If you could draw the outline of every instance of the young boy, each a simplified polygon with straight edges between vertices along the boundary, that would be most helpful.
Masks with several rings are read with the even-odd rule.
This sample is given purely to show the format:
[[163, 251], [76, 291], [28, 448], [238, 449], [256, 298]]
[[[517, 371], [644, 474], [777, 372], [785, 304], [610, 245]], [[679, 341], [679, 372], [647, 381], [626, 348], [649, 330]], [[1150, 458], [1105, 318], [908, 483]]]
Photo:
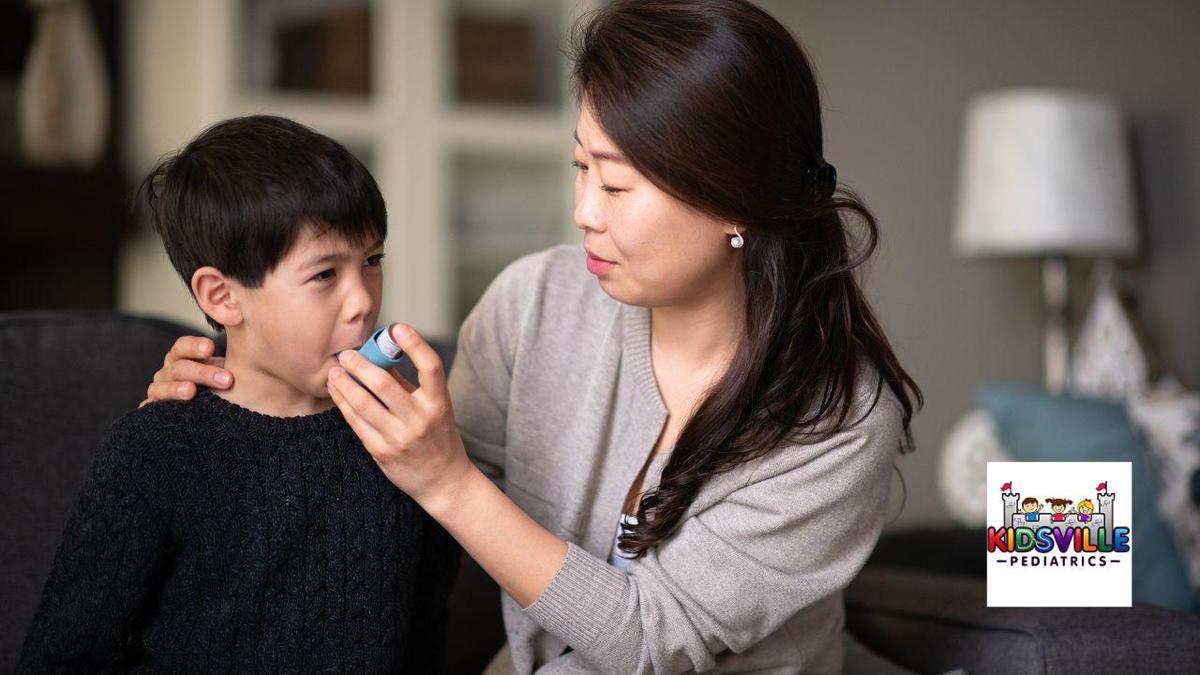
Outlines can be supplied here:
[[174, 264], [213, 328], [227, 333], [226, 368], [235, 374], [235, 385], [226, 391], [203, 390], [189, 403], [159, 402], [134, 410], [113, 423], [69, 522], [23, 649], [20, 670], [286, 671], [430, 672], [442, 669], [448, 597], [461, 553], [457, 543], [409, 497], [388, 482], [331, 401], [324, 382], [337, 352], [361, 345], [376, 325], [382, 292], [382, 248], [386, 233], [385, 204], [371, 175], [343, 146], [297, 123], [268, 115], [225, 120], [204, 132], [147, 178], [154, 223]]

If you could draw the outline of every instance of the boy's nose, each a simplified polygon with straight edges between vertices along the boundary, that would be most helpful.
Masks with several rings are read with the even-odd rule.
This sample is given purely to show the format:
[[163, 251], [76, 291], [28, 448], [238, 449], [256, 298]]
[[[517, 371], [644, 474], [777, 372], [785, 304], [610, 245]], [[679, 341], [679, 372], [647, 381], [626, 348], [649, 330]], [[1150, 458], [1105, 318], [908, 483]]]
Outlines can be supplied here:
[[375, 299], [369, 288], [365, 284], [359, 283], [345, 296], [343, 307], [343, 314], [348, 322], [363, 321], [370, 316], [375, 305]]

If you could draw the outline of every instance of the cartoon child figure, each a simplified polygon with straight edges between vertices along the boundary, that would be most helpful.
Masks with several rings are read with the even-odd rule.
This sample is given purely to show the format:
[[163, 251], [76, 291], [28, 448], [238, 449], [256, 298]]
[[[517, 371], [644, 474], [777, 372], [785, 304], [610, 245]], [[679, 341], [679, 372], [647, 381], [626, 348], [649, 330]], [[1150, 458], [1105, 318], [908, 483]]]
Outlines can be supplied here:
[[1072, 503], [1072, 500], [1057, 498], [1049, 498], [1045, 501], [1050, 504], [1053, 512], [1052, 519], [1053, 522], [1061, 522], [1065, 521], [1065, 514], [1066, 506]]
[[1090, 500], [1084, 499], [1079, 502], [1077, 508], [1077, 517], [1080, 522], [1086, 522], [1091, 519], [1091, 515], [1094, 511], [1094, 506]]
[[1028, 497], [1022, 501], [1022, 509], [1025, 513], [1025, 518], [1027, 522], [1037, 522], [1039, 518], [1042, 506], [1036, 498]]

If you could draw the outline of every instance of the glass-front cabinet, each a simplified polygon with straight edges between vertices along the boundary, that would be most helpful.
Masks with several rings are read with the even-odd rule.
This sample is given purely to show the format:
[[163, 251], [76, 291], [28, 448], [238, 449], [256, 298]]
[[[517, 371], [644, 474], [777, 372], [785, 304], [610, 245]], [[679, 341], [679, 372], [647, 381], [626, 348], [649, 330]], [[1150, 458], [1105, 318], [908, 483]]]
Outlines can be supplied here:
[[[571, 221], [571, 135], [577, 114], [569, 95], [567, 62], [561, 51], [572, 23], [600, 0], [189, 0], [187, 17], [142, 0], [142, 30], [154, 30], [156, 21], [194, 20], [193, 46], [196, 117], [204, 124], [235, 115], [265, 112], [291, 117], [341, 141], [371, 168], [386, 198], [389, 216], [385, 298], [380, 320], [405, 320], [430, 335], [451, 337], [493, 277], [516, 257], [557, 244], [582, 240]], [[139, 66], [150, 78], [163, 64]]]

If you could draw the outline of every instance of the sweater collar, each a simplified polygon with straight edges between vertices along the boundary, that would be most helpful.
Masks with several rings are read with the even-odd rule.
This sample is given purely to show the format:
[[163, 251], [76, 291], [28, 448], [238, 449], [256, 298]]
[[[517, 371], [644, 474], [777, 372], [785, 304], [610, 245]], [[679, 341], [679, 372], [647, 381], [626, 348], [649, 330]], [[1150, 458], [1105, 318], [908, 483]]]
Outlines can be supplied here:
[[651, 308], [622, 304], [621, 309], [624, 321], [623, 342], [623, 351], [630, 361], [639, 391], [645, 400], [659, 414], [665, 417], [668, 412], [661, 395], [653, 369], [651, 350]]
[[335, 406], [329, 410], [313, 414], [289, 417], [272, 416], [254, 411], [220, 397], [209, 388], [201, 387], [195, 398], [195, 403], [217, 417], [234, 421], [256, 433], [288, 436], [317, 434], [340, 428], [348, 428], [340, 409]]

